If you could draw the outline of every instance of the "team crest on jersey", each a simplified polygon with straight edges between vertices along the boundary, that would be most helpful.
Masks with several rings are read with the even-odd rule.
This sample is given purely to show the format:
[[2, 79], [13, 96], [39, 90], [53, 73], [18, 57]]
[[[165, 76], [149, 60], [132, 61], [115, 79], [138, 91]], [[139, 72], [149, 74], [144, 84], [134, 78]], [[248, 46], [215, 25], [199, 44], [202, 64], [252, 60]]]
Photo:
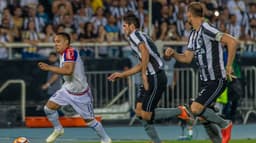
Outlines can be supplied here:
[[201, 36], [198, 40], [198, 45], [201, 46], [203, 45], [203, 40]]

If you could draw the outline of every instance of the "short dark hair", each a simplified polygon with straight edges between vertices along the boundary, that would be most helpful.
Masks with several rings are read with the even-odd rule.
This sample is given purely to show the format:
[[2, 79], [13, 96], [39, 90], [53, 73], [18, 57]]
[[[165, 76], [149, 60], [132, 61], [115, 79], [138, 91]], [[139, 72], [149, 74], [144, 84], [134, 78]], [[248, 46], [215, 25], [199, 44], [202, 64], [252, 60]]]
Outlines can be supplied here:
[[71, 39], [68, 33], [62, 32], [60, 32], [55, 35], [60, 36], [61, 36], [66, 40], [68, 40], [68, 44], [70, 44]]
[[193, 16], [203, 17], [204, 15], [202, 3], [198, 2], [191, 2], [188, 7], [188, 11], [192, 13]]
[[138, 28], [140, 27], [140, 23], [138, 17], [135, 16], [137, 15], [133, 14], [135, 13], [129, 12], [124, 16], [123, 20], [130, 25], [130, 24], [134, 24], [135, 27]]

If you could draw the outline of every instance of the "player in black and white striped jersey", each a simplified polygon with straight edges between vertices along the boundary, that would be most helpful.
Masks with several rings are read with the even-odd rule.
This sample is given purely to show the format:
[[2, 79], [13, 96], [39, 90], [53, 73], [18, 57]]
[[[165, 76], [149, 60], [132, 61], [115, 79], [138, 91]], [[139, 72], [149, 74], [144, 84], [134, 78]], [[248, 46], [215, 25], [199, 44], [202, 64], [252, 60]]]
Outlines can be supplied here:
[[[193, 29], [190, 35], [188, 43], [188, 48], [181, 54], [178, 53], [171, 48], [167, 49], [165, 55], [174, 57], [178, 62], [186, 63], [190, 63], [194, 57], [195, 58], [199, 71], [201, 84], [200, 87], [200, 91], [197, 98], [192, 103], [190, 107], [191, 112], [196, 116], [202, 117], [210, 123], [214, 123], [218, 125], [221, 129], [222, 135], [222, 143], [228, 143], [231, 136], [232, 122], [227, 121], [215, 114], [215, 113], [212, 109], [208, 108], [224, 90], [227, 82], [227, 78], [231, 80], [235, 78], [232, 74], [232, 64], [235, 57], [236, 47], [238, 44], [237, 40], [233, 37], [225, 33], [221, 32], [206, 22], [203, 15], [203, 7], [200, 2], [192, 2], [188, 7], [187, 18], [188, 16], [188, 21], [192, 25]], [[228, 51], [228, 58], [226, 67], [224, 67], [223, 55], [223, 51], [221, 43], [226, 44]]]
[[162, 143], [155, 129], [153, 124], [153, 120], [157, 120], [166, 119], [176, 116], [181, 116], [179, 115], [185, 112], [179, 108], [156, 108], [159, 101], [163, 93], [166, 88], [167, 83], [167, 79], [164, 71], [163, 70], [164, 64], [157, 50], [157, 47], [148, 35], [138, 30], [139, 26], [139, 20], [133, 13], [128, 13], [124, 18], [123, 29], [128, 38], [128, 40], [133, 51], [137, 56], [141, 62], [137, 65], [126, 71], [120, 73], [118, 72], [112, 74], [107, 78], [112, 81], [113, 81], [119, 78], [123, 78], [141, 72], [142, 83], [143, 83], [137, 97], [136, 106], [136, 115], [140, 121], [143, 125], [146, 132], [153, 142], [154, 143]]
[[157, 50], [156, 46], [148, 35], [138, 30], [140, 25], [139, 20], [133, 13], [129, 13], [123, 19], [124, 23], [123, 25], [123, 29], [128, 38], [129, 43], [131, 48], [137, 57], [141, 62], [132, 68], [121, 73], [117, 72], [110, 75], [108, 79], [112, 81], [119, 78], [124, 78], [139, 72], [141, 73], [142, 85], [138, 94], [136, 105], [136, 114], [139, 119], [144, 126], [145, 130], [151, 139], [155, 143], [162, 143], [154, 127], [152, 120], [153, 113], [161, 97], [163, 92], [166, 88], [167, 79], [164, 71], [163, 70], [163, 66], [164, 64]]

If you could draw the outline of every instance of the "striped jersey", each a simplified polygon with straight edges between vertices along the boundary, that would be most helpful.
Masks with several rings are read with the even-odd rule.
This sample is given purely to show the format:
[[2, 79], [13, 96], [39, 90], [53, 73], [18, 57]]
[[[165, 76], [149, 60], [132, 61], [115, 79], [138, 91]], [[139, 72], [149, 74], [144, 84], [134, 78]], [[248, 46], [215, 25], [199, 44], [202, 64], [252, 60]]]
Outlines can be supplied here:
[[74, 70], [72, 75], [63, 75], [64, 82], [65, 83], [61, 86], [70, 92], [75, 93], [81, 93], [85, 91], [88, 87], [87, 79], [85, 75], [83, 62], [80, 57], [78, 52], [75, 48], [69, 47], [64, 52], [60, 57], [60, 67], [62, 67], [63, 66], [65, 62], [75, 62], [75, 65]]
[[194, 52], [195, 59], [198, 67], [199, 67], [200, 79], [204, 81], [215, 80], [222, 78], [226, 78], [226, 73], [224, 65], [223, 56], [223, 51], [220, 40], [221, 40], [223, 33], [218, 30], [206, 22], [203, 22], [198, 31], [194, 30], [191, 33], [189, 37], [188, 46], [188, 50], [190, 50]]
[[156, 46], [152, 40], [147, 34], [137, 30], [136, 30], [130, 34], [129, 37], [128, 37], [131, 48], [138, 58], [141, 60], [141, 53], [139, 49], [139, 44], [144, 43], [149, 53], [149, 62], [147, 66], [147, 73], [148, 75], [152, 75], [156, 73], [160, 70], [163, 69], [164, 63], [163, 65], [163, 61], [158, 52]]

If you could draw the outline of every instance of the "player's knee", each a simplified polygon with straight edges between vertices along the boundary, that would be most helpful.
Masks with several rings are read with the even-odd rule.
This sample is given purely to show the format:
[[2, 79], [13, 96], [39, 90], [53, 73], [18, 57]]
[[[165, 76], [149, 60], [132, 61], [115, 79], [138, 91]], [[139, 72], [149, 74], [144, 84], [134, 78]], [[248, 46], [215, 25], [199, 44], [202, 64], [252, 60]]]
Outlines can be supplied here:
[[152, 119], [146, 116], [142, 116], [142, 119], [146, 121], [150, 121]]
[[95, 119], [85, 119], [84, 118], [85, 122], [89, 123], [93, 121]]
[[201, 115], [199, 114], [203, 111], [199, 108], [195, 107], [191, 107], [191, 111], [193, 115]]
[[96, 127], [99, 123], [96, 119], [85, 119], [85, 121], [86, 121], [88, 126], [92, 128]]
[[141, 110], [137, 109], [135, 109], [135, 112], [136, 116], [141, 116]]
[[192, 114], [196, 115], [200, 115], [204, 108], [204, 107], [198, 104], [192, 104], [191, 106], [191, 110]]
[[60, 106], [60, 105], [54, 102], [49, 100], [46, 104], [46, 105], [49, 109], [56, 110], [61, 107]]
[[148, 121], [152, 120], [151, 119], [151, 114], [150, 114], [145, 113], [141, 115], [142, 119]]

